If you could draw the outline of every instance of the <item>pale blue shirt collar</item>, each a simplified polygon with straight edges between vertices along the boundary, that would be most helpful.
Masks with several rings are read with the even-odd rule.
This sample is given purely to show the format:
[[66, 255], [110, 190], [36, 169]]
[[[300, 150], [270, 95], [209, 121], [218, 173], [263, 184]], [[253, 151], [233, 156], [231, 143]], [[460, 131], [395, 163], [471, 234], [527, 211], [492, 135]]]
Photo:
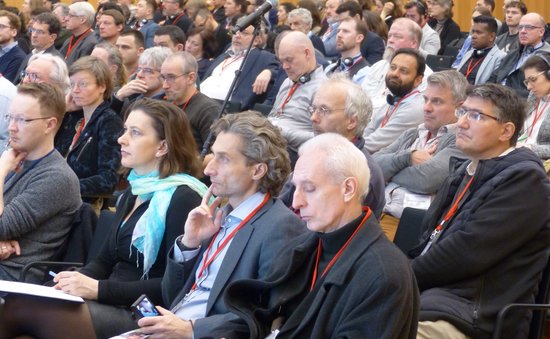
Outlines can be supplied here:
[[13, 42], [3, 46], [0, 46], [0, 55], [4, 55], [10, 51], [13, 48], [18, 45], [18, 42], [16, 41]]
[[[257, 192], [252, 195], [246, 199], [229, 213], [228, 216], [231, 216], [243, 220], [258, 206], [259, 206], [265, 197], [265, 193]], [[228, 210], [227, 207], [231, 207], [228, 205], [224, 207], [224, 212]]]

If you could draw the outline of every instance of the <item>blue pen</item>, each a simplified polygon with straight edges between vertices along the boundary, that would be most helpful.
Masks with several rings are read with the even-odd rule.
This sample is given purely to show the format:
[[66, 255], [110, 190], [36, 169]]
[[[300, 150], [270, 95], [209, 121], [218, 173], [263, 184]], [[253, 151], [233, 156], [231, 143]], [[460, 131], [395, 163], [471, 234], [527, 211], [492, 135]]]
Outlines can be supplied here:
[[48, 274], [54, 278], [56, 277], [57, 273], [53, 272], [54, 271], [49, 271]]

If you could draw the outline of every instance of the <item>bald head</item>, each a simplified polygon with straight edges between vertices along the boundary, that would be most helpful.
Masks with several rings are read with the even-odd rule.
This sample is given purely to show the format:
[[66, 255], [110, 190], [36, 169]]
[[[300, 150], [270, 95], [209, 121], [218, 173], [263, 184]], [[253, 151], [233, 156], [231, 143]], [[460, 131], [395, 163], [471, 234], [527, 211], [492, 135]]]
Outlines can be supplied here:
[[395, 51], [402, 48], [409, 48], [418, 49], [422, 38], [422, 30], [418, 24], [409, 18], [398, 18], [393, 23], [388, 33], [387, 47], [384, 55], [384, 59], [388, 60]]
[[543, 38], [545, 30], [545, 25], [544, 18], [540, 14], [536, 13], [527, 13], [520, 19], [519, 26], [519, 41], [522, 46], [534, 46], [538, 45]]
[[297, 31], [293, 31], [284, 36], [280, 43], [278, 54], [281, 63], [287, 75], [291, 80], [296, 81], [301, 76], [313, 72], [316, 67], [316, 62], [314, 48], [311, 41], [304, 33]]

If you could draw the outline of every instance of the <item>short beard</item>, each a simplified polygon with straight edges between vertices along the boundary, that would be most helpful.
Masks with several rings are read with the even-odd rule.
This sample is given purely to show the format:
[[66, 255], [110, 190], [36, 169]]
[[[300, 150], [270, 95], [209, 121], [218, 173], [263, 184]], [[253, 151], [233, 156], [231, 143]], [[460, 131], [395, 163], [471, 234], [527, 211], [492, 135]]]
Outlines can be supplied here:
[[383, 56], [383, 60], [390, 62], [392, 58], [395, 51], [392, 47], [387, 46], [384, 52]]

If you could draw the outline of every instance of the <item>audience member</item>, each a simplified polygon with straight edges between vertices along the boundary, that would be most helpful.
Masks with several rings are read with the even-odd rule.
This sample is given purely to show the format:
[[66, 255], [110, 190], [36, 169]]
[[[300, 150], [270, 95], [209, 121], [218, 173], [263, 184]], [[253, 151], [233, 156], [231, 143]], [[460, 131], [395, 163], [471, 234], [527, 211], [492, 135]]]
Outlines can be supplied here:
[[289, 2], [281, 2], [278, 7], [277, 14], [277, 26], [280, 26], [289, 25], [288, 18], [289, 13], [294, 10], [296, 9], [296, 7], [293, 3]]
[[57, 17], [61, 24], [61, 29], [57, 38], [55, 42], [55, 48], [60, 50], [66, 40], [70, 38], [71, 32], [66, 29], [66, 25], [67, 19], [69, 12], [69, 5], [59, 2], [54, 5], [53, 14]]
[[91, 52], [98, 41], [96, 36], [91, 29], [95, 16], [95, 12], [93, 7], [90, 3], [84, 2], [77, 2], [69, 5], [69, 13], [67, 14], [66, 29], [72, 33], [71, 38], [67, 39], [61, 48], [60, 52], [69, 66], [81, 57], [90, 55]]
[[164, 93], [162, 86], [162, 79], [160, 69], [165, 59], [172, 54], [171, 49], [160, 47], [153, 47], [145, 50], [140, 56], [134, 79], [130, 81], [117, 91], [111, 98], [111, 108], [122, 117], [126, 116], [126, 112], [131, 103], [141, 98], [163, 99]]
[[487, 9], [490, 13], [490, 16], [494, 18], [497, 24], [497, 32], [499, 32], [502, 26], [502, 22], [494, 16], [495, 4], [495, 0], [476, 0], [476, 7], [483, 7]]
[[102, 12], [97, 22], [98, 29], [101, 40], [109, 43], [115, 45], [117, 40], [124, 28], [125, 21], [123, 14], [118, 11], [113, 9], [109, 9]]
[[292, 31], [281, 40], [278, 52], [278, 57], [287, 78], [280, 87], [269, 116], [271, 122], [281, 129], [283, 135], [287, 141], [292, 165], [295, 161], [298, 147], [313, 136], [313, 132], [308, 109], [315, 93], [326, 77], [321, 66], [317, 65], [313, 46], [310, 39], [301, 32]]
[[0, 10], [0, 24], [2, 28], [0, 31], [0, 74], [13, 83], [17, 77], [19, 68], [26, 56], [26, 54], [18, 45], [17, 41], [14, 40], [21, 27], [21, 21], [18, 16], [5, 10]]
[[9, 107], [12, 101], [15, 96], [17, 91], [17, 87], [7, 79], [0, 75], [0, 155], [8, 147], [9, 137], [8, 124], [10, 123], [5, 119], [1, 119], [1, 117], [6, 115], [9, 111]]
[[198, 68], [195, 58], [189, 52], [178, 52], [166, 58], [161, 67], [160, 76], [162, 80], [162, 87], [165, 92], [165, 99], [170, 101], [182, 109], [188, 117], [193, 135], [195, 139], [198, 149], [201, 150], [210, 132], [210, 128], [220, 112], [220, 107], [219, 103], [205, 95], [198, 90], [196, 85]]
[[435, 72], [427, 78], [427, 87], [423, 94], [424, 98], [424, 118], [423, 123], [402, 133], [396, 141], [375, 154], [374, 158], [382, 169], [387, 184], [385, 191], [386, 203], [380, 223], [383, 230], [390, 240], [393, 240], [404, 207], [411, 207], [419, 209], [427, 209], [431, 201], [431, 196], [437, 192], [449, 174], [449, 160], [452, 156], [464, 157], [460, 151], [455, 148], [455, 133], [457, 119], [454, 112], [464, 101], [468, 83], [463, 75], [454, 70]]
[[489, 79], [498, 69], [502, 59], [506, 56], [505, 52], [501, 51], [495, 43], [497, 28], [496, 22], [494, 18], [483, 15], [473, 17], [473, 23], [470, 34], [471, 38], [471, 43], [472, 49], [465, 53], [460, 64], [455, 68], [466, 77], [467, 81], [471, 84], [481, 84], [486, 83]]
[[246, 0], [225, 0], [224, 7], [224, 11], [226, 18], [222, 25], [225, 29], [229, 30], [229, 28], [233, 25], [232, 21], [242, 15], [246, 13]]
[[439, 35], [431, 26], [427, 24], [429, 18], [427, 4], [422, 0], [414, 0], [405, 4], [405, 17], [410, 19], [417, 23], [422, 28], [422, 39], [419, 46], [419, 50], [424, 59], [428, 55], [437, 55], [441, 47], [441, 43]]
[[71, 83], [71, 91], [68, 99], [70, 103], [83, 109], [67, 113], [56, 136], [55, 144], [58, 151], [66, 158], [69, 165], [76, 173], [80, 181], [80, 191], [85, 201], [92, 203], [97, 207], [101, 207], [102, 197], [112, 193], [118, 180], [118, 172], [120, 165], [120, 146], [116, 141], [122, 130], [122, 120], [109, 106], [113, 86], [109, 69], [105, 63], [96, 57], [90, 56], [78, 60], [68, 69]]
[[361, 53], [361, 45], [365, 39], [368, 31], [365, 23], [366, 22], [349, 17], [340, 21], [336, 41], [336, 48], [340, 54], [340, 58], [334, 63], [328, 66], [325, 70], [325, 74], [339, 73], [341, 72], [347, 75], [350, 79], [354, 78], [355, 74], [363, 68], [371, 66]]
[[214, 18], [218, 24], [220, 24], [224, 22], [226, 18], [224, 4], [225, 4], [225, 0], [207, 0], [207, 4], [211, 7], [211, 12]]
[[28, 54], [19, 67], [18, 74], [14, 82], [19, 83], [23, 76], [29, 60], [31, 56], [36, 54], [47, 53], [58, 56], [62, 56], [55, 47], [54, 43], [60, 31], [61, 27], [60, 23], [56, 16], [50, 13], [44, 13], [37, 16], [30, 28], [31, 38], [31, 44], [33, 48], [32, 52]]
[[170, 25], [174, 25], [179, 27], [183, 32], [187, 32], [190, 27], [192, 23], [190, 19], [186, 14], [184, 10], [184, 0], [165, 0], [162, 4], [162, 12], [165, 17], [164, 22], [160, 24], [164, 26]]
[[116, 45], [122, 57], [123, 63], [126, 70], [127, 76], [127, 81], [135, 79], [136, 74], [136, 70], [138, 66], [139, 59], [144, 50], [144, 39], [142, 33], [136, 30], [129, 29], [122, 32], [117, 40]]
[[[218, 325], [237, 317], [228, 310], [223, 298], [223, 294], [228, 285], [236, 280], [246, 278], [262, 278], [266, 276], [275, 256], [286, 243], [304, 231], [303, 223], [275, 197], [278, 193], [290, 170], [285, 142], [277, 129], [258, 113], [246, 112], [225, 116], [212, 127], [217, 137], [212, 147], [214, 157], [205, 168], [205, 174], [211, 177], [212, 184], [201, 205], [192, 211], [187, 219], [183, 236], [179, 237], [169, 256], [167, 270], [163, 280], [163, 295], [166, 304], [171, 305], [171, 312], [159, 307], [162, 316], [142, 318], [138, 323], [143, 334], [171, 337], [201, 338]], [[211, 204], [207, 203], [212, 194], [218, 196]], [[214, 244], [221, 244], [217, 251], [209, 250]], [[220, 207], [222, 199], [228, 203]]]
[[[386, 85], [389, 92], [386, 98], [386, 103], [377, 110], [373, 110], [373, 118], [368, 125], [364, 132], [365, 144], [366, 149], [372, 154], [391, 144], [406, 130], [410, 128], [415, 127], [422, 122], [423, 111], [422, 106], [422, 95], [417, 87], [422, 83], [425, 66], [425, 62], [423, 58], [416, 49], [408, 48], [403, 48], [396, 51], [390, 62], [389, 68], [385, 78]], [[392, 29], [398, 23], [397, 19], [392, 26]]]
[[362, 206], [363, 197], [368, 193], [369, 177], [369, 168], [364, 156], [349, 140], [337, 134], [325, 133], [306, 142], [300, 149], [300, 154], [292, 180], [296, 187], [293, 203], [294, 208], [298, 209], [310, 232], [288, 242], [286, 247], [273, 260], [273, 265], [268, 276], [238, 280], [228, 287], [224, 297], [228, 307], [241, 318], [211, 329], [210, 337], [241, 338], [341, 338], [346, 337], [369, 338], [414, 338], [417, 329], [419, 296], [414, 275], [404, 255], [384, 236], [376, 219], [370, 209]]
[[438, 54], [443, 54], [445, 47], [451, 43], [452, 41], [461, 37], [460, 28], [456, 22], [452, 20], [453, 14], [452, 10], [453, 4], [453, 0], [427, 0], [428, 12], [431, 18], [427, 23], [439, 34], [441, 45], [441, 47]]
[[156, 0], [139, 0], [137, 3], [136, 12], [135, 14], [136, 22], [133, 28], [141, 32], [144, 38], [145, 48], [153, 47], [154, 43], [154, 39], [155, 31], [159, 28], [158, 24], [154, 22], [153, 17], [157, 7], [157, 3]]
[[175, 53], [184, 50], [185, 45], [186, 41], [186, 36], [184, 32], [178, 26], [161, 26], [155, 31], [154, 40], [154, 46], [162, 47], [166, 47], [170, 49]]
[[[275, 78], [278, 68], [278, 63], [274, 55], [266, 51], [253, 47], [239, 77], [234, 90], [230, 98], [231, 101], [239, 102], [242, 109], [248, 109], [253, 107], [255, 103], [259, 103], [264, 101], [270, 87], [270, 80]], [[213, 99], [224, 100], [228, 93], [229, 88], [236, 75], [235, 73], [242, 64], [244, 55], [253, 39], [252, 35], [254, 28], [250, 26], [240, 32], [235, 33], [232, 38], [232, 43], [226, 52], [214, 59], [210, 67], [207, 71], [201, 84], [201, 91], [206, 95]]]
[[[451, 159], [451, 174], [439, 190], [422, 223], [424, 233], [420, 244], [409, 252], [421, 295], [418, 338], [479, 338], [490, 337], [495, 325], [497, 314], [503, 307], [511, 303], [533, 303], [542, 270], [547, 266], [550, 235], [550, 216], [548, 206], [550, 202], [550, 184], [539, 158], [530, 150], [524, 147], [516, 148], [516, 142], [524, 121], [525, 109], [523, 101], [512, 89], [500, 85], [486, 84], [476, 86], [467, 92], [467, 99], [457, 111], [456, 147], [467, 155], [469, 160]], [[530, 310], [518, 310], [509, 314], [503, 325], [503, 332], [509, 338], [526, 338], [529, 328]]]
[[[455, 68], [462, 63], [465, 54], [472, 50], [472, 34], [469, 32], [467, 36], [463, 41], [461, 46], [451, 66], [453, 68]], [[471, 16], [472, 20], [471, 29], [474, 24], [473, 19], [479, 16], [485, 16], [492, 17], [490, 12], [487, 8], [483, 7], [475, 7], [473, 11]], [[456, 42], [456, 41], [452, 43], [454, 44]]]
[[[54, 148], [54, 137], [65, 111], [65, 98], [61, 90], [49, 84], [23, 84], [17, 89], [17, 93], [11, 103], [9, 111], [5, 116], [8, 126], [10, 140], [9, 146], [0, 158], [0, 184], [3, 194], [0, 200], [0, 280], [18, 281], [21, 269], [28, 263], [39, 260], [51, 260], [67, 237], [74, 217], [82, 203], [79, 194], [78, 179], [61, 155]], [[30, 271], [31, 281], [38, 281], [37, 272]]]
[[67, 65], [61, 57], [56, 56], [46, 53], [42, 54], [37, 54], [30, 57], [29, 62], [21, 80], [21, 83], [47, 83], [55, 86], [61, 89], [65, 95], [69, 93], [70, 89], [70, 80]]
[[373, 12], [363, 10], [363, 18], [367, 25], [369, 31], [379, 36], [383, 41], [384, 47], [388, 37], [388, 28], [382, 20], [379, 15], [377, 15]]
[[203, 27], [213, 32], [215, 39], [217, 42], [217, 48], [214, 54], [214, 58], [224, 52], [227, 47], [231, 42], [231, 37], [228, 31], [223, 24], [218, 23], [215, 19], [211, 12], [207, 10], [202, 9], [197, 12], [194, 21], [194, 26], [198, 28]]
[[343, 0], [327, 0], [325, 4], [325, 8], [324, 19], [328, 25], [326, 30], [321, 36], [325, 49], [325, 56], [328, 58], [333, 58], [338, 56], [338, 52], [336, 50], [336, 36], [339, 23], [338, 20], [338, 16], [336, 10], [343, 2]]
[[527, 13], [527, 8], [525, 4], [521, 1], [514, 0], [505, 5], [505, 22], [507, 26], [508, 31], [498, 36], [496, 42], [497, 46], [504, 52], [507, 53], [520, 47], [518, 35], [519, 31], [518, 27], [520, 22], [521, 17]]
[[[8, 303], [14, 303], [21, 312], [14, 312], [0, 319], [14, 331], [30, 335], [44, 337], [57, 337], [62, 330], [64, 336], [84, 338], [108, 338], [122, 330], [135, 328], [136, 324], [130, 318], [125, 324], [123, 315], [130, 315], [130, 304], [144, 292], [156, 304], [162, 304], [161, 282], [166, 266], [166, 257], [177, 236], [181, 234], [182, 224], [191, 210], [200, 204], [201, 198], [208, 188], [196, 178], [200, 173], [200, 165], [187, 119], [178, 108], [168, 103], [156, 100], [144, 99], [136, 102], [125, 122], [125, 131], [118, 140], [122, 148], [122, 164], [130, 170], [129, 179], [130, 187], [123, 192], [107, 238], [98, 256], [78, 271], [64, 271], [57, 274], [54, 287], [72, 295], [79, 296], [87, 300], [85, 304], [79, 304], [76, 310], [56, 299], [47, 306], [47, 314], [40, 314], [41, 299], [20, 299], [15, 295]], [[3, 337], [8, 335], [0, 331]], [[19, 317], [24, 312], [27, 316]]]
[[311, 14], [307, 9], [303, 8], [297, 8], [288, 13], [288, 24], [292, 31], [299, 31], [307, 35], [310, 39], [315, 49], [325, 55], [325, 50], [323, 42], [320, 38], [311, 31], [312, 25], [313, 20]]
[[550, 52], [550, 44], [542, 40], [544, 35], [545, 27], [545, 23], [543, 17], [537, 13], [528, 13], [521, 18], [518, 28], [519, 32], [519, 38], [520, 48], [509, 52], [502, 60], [498, 71], [492, 74], [490, 81], [508, 86], [513, 89], [522, 97], [527, 98], [528, 94], [528, 90], [523, 82], [525, 79], [521, 67], [526, 60], [535, 52]]
[[92, 51], [91, 56], [95, 56], [105, 63], [109, 68], [112, 78], [112, 83], [113, 87], [112, 92], [114, 93], [126, 84], [126, 79], [127, 77], [125, 68], [123, 62], [122, 56], [117, 47], [107, 42], [101, 42], [96, 45]]
[[536, 53], [529, 58], [522, 67], [524, 75], [526, 86], [529, 91], [527, 115], [524, 126], [518, 139], [518, 146], [528, 147], [544, 161], [550, 158], [550, 57], [550, 53]]
[[321, 29], [321, 16], [320, 9], [313, 0], [300, 0], [297, 2], [298, 8], [302, 8], [306, 9], [311, 13], [312, 19], [312, 27], [311, 29], [312, 33], [318, 35]]
[[216, 51], [217, 53], [218, 46], [216, 38], [211, 30], [200, 27], [195, 27], [190, 29], [185, 46], [185, 51], [193, 55], [197, 61], [198, 67], [198, 77], [199, 81], [203, 80], [206, 72], [212, 62], [212, 59], [217, 56]]
[[380, 14], [381, 19], [385, 22], [388, 28], [390, 28], [395, 20], [396, 19], [404, 16], [404, 10], [402, 2], [399, 0], [383, 0], [383, 6], [382, 10]]
[[[363, 205], [369, 207], [378, 220], [384, 206], [384, 179], [381, 170], [364, 146], [363, 132], [367, 125], [372, 113], [372, 105], [369, 98], [364, 93], [360, 87], [341, 75], [336, 75], [323, 82], [315, 94], [312, 104], [309, 108], [314, 134], [318, 135], [324, 133], [337, 133], [347, 138], [365, 155], [370, 172], [370, 176], [368, 193], [363, 200]], [[288, 207], [292, 207], [292, 199], [296, 188], [291, 181], [292, 177], [289, 177], [279, 197]]]

